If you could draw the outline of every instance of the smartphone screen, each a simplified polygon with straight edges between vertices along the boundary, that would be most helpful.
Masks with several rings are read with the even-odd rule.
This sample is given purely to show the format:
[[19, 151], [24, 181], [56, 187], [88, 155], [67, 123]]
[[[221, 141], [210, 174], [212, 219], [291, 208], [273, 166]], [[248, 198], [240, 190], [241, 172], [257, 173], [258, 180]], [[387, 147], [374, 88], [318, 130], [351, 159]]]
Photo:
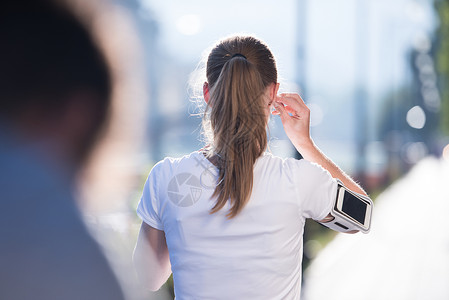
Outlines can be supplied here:
[[366, 214], [367, 208], [367, 204], [350, 193], [349, 192], [345, 192], [341, 210], [348, 215], [363, 225], [364, 225], [365, 221]]

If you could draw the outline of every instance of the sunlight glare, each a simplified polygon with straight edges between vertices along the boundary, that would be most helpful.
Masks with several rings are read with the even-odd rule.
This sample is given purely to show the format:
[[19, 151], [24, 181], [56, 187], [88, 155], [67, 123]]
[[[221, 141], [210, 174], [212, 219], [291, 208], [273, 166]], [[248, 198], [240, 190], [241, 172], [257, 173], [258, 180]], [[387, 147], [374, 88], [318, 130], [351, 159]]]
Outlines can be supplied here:
[[184, 15], [179, 18], [176, 22], [176, 27], [179, 32], [184, 35], [194, 35], [198, 33], [200, 31], [201, 27], [201, 23], [200, 19], [198, 15], [190, 14], [186, 15]]

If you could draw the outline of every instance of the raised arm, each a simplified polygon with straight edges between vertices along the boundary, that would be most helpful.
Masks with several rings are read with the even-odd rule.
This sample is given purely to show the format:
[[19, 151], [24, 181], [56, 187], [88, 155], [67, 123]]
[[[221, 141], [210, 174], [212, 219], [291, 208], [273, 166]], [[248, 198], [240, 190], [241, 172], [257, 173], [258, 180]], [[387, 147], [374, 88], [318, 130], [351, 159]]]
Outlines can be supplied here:
[[139, 234], [133, 256], [133, 260], [134, 266], [143, 285], [151, 291], [157, 291], [167, 280], [171, 273], [171, 268], [168, 249], [166, 244], [165, 233], [150, 226], [143, 221]]
[[331, 176], [342, 181], [345, 186], [352, 191], [367, 196], [366, 192], [353, 180], [346, 174], [334, 163], [320, 151], [320, 150], [315, 144], [310, 136], [310, 111], [300, 96], [295, 93], [282, 93], [273, 103], [276, 110], [272, 113], [280, 115], [281, 120], [287, 135], [295, 147], [306, 160], [319, 164], [331, 174]]

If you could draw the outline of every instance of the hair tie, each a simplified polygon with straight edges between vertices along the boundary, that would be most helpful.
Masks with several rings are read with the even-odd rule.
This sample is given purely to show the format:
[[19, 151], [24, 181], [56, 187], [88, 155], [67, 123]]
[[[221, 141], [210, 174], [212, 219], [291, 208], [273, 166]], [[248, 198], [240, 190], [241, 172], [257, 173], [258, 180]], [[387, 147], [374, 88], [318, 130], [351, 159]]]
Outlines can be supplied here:
[[233, 57], [230, 58], [239, 57], [243, 57], [245, 59], [247, 59], [246, 56], [244, 56], [244, 55], [240, 53], [237, 53], [231, 56]]

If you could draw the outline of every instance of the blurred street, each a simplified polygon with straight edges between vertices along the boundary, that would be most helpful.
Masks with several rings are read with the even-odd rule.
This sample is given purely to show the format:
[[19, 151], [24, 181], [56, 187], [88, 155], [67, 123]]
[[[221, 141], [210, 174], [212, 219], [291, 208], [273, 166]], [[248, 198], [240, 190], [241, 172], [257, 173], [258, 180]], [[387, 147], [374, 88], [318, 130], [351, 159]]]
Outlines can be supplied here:
[[341, 300], [354, 300], [358, 299], [375, 300], [410, 300], [427, 299], [438, 300], [449, 299], [449, 232], [447, 228], [447, 213], [449, 209], [449, 160], [430, 158], [426, 158], [414, 167], [404, 178], [397, 181], [379, 196], [376, 201], [371, 232], [366, 235], [362, 234], [352, 235], [338, 234], [315, 259], [307, 271], [304, 287], [304, 300], [323, 299], [332, 295], [332, 299]]

